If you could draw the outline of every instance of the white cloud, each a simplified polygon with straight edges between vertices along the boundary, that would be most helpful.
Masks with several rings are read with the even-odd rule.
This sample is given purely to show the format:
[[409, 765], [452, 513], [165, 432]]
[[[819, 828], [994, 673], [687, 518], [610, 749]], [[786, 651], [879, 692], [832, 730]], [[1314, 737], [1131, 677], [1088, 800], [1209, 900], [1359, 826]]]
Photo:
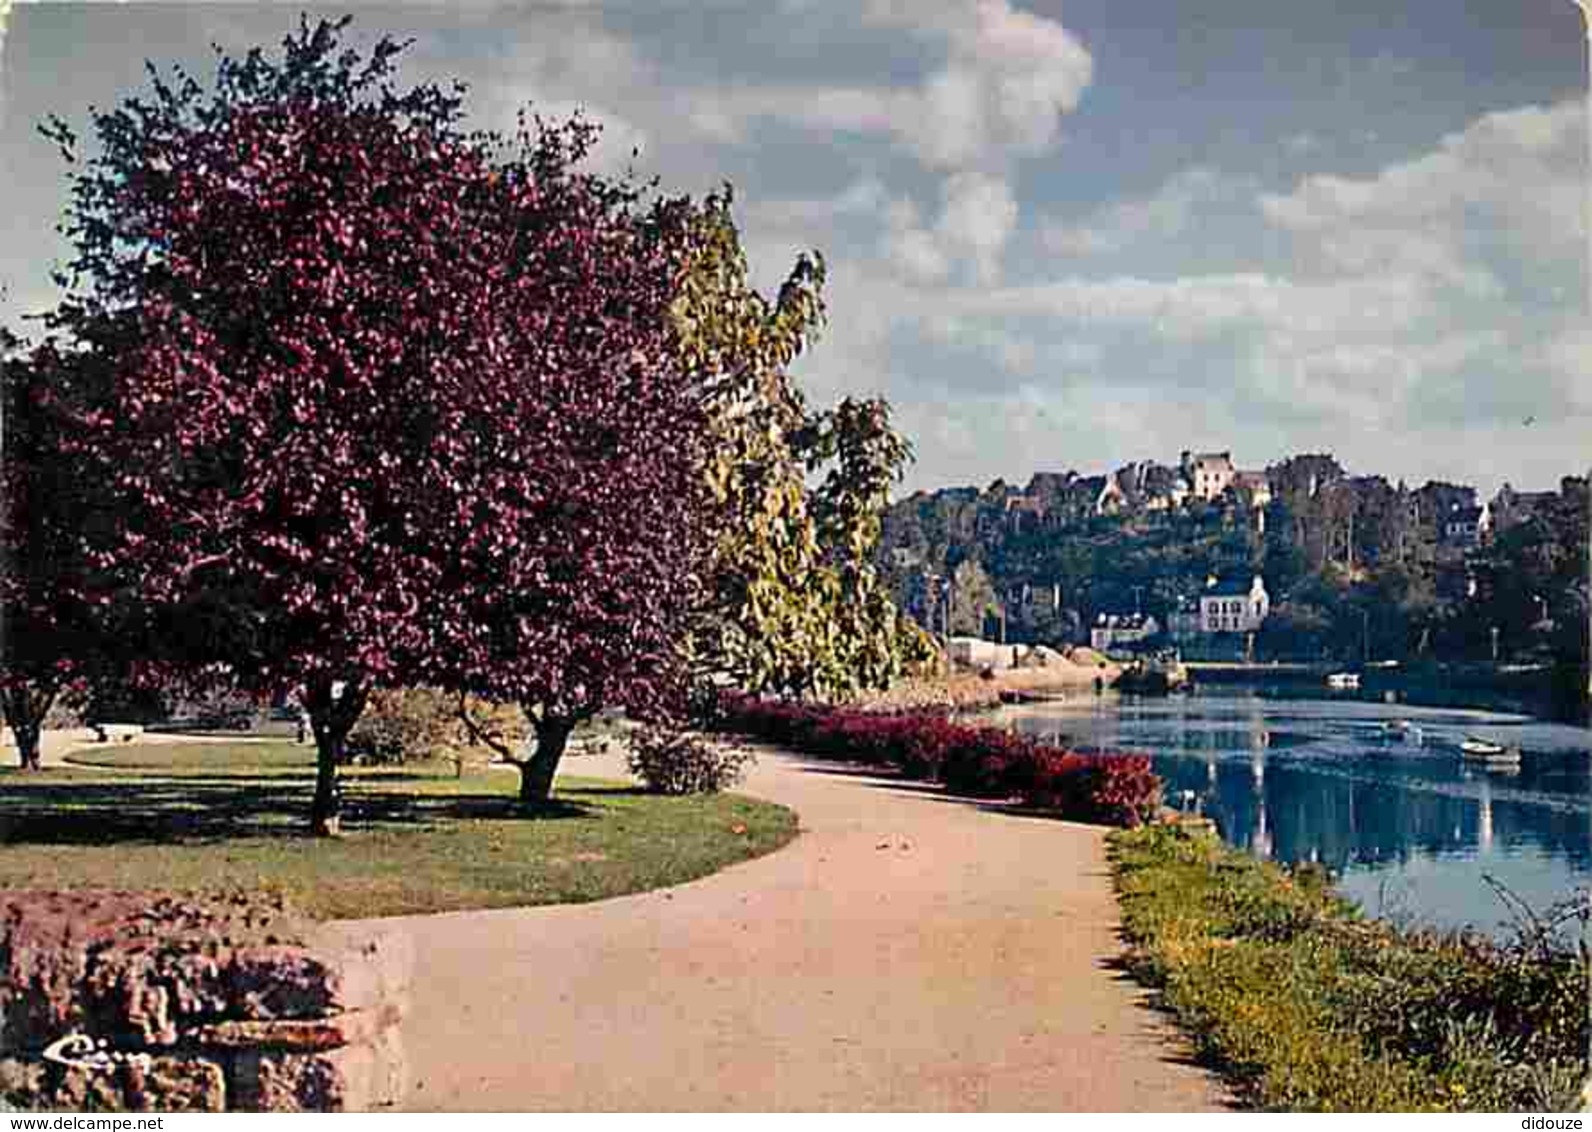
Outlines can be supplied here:
[[[1364, 270], [1367, 247], [1376, 255], [1394, 254], [1401, 245], [1413, 248], [1436, 275], [1453, 275], [1456, 262], [1475, 259], [1466, 237], [1480, 231], [1495, 232], [1532, 260], [1562, 260], [1579, 254], [1575, 235], [1585, 236], [1583, 201], [1586, 112], [1579, 98], [1549, 107], [1531, 106], [1484, 115], [1462, 131], [1443, 138], [1435, 149], [1364, 179], [1322, 174], [1302, 179], [1290, 193], [1260, 195], [1262, 213], [1273, 226], [1307, 240], [1319, 240], [1327, 259], [1346, 271]], [[1431, 248], [1438, 240], [1449, 246], [1444, 254]]]
[[863, 177], [853, 182], [836, 195], [825, 198], [763, 199], [750, 202], [743, 211], [748, 223], [770, 230], [786, 231], [796, 235], [817, 235], [832, 236], [831, 226], [841, 219], [876, 219], [882, 216], [889, 204], [888, 195], [882, 183], [875, 177]]
[[887, 211], [888, 226], [883, 241], [882, 257], [910, 282], [935, 283], [946, 280], [961, 268], [979, 286], [999, 281], [1003, 253], [1016, 227], [1019, 206], [1008, 183], [1001, 177], [970, 171], [953, 174], [942, 182], [940, 209], [932, 228], [923, 226], [916, 206], [909, 200], [894, 201]]
[[1349, 331], [1386, 334], [1399, 331], [1430, 312], [1430, 297], [1415, 280], [1395, 276], [1322, 283], [1304, 283], [1273, 275], [1248, 272], [1158, 280], [1127, 276], [1101, 280], [1074, 278], [1038, 284], [968, 292], [959, 302], [967, 309], [994, 315], [1056, 318], [1088, 325], [1137, 327], [1170, 341], [1188, 342], [1250, 327], [1329, 341]]
[[959, 253], [972, 263], [977, 283], [993, 283], [999, 278], [1001, 255], [1016, 226], [1018, 206], [1009, 185], [1002, 179], [975, 172], [953, 174], [944, 184], [942, 210], [935, 229], [945, 247], [954, 254]]
[[1011, 8], [1007, 0], [980, 0], [975, 4], [870, 3], [860, 13], [864, 23], [897, 28], [944, 43], [946, 60], [916, 84], [890, 87], [846, 84], [818, 87], [773, 86], [698, 91], [687, 100], [686, 119], [715, 141], [750, 140], [755, 120], [774, 117], [811, 130], [836, 130], [888, 136], [931, 168], [948, 171], [987, 167], [1046, 150], [1055, 142], [1061, 116], [1076, 109], [1093, 76], [1093, 60], [1086, 48], [1058, 21]]
[[887, 227], [881, 242], [880, 257], [905, 281], [917, 284], [935, 284], [944, 281], [951, 273], [952, 261], [933, 232], [921, 228], [918, 210], [910, 200], [903, 199], [892, 202], [887, 211]]
[[1167, 238], [1183, 234], [1203, 206], [1231, 197], [1251, 183], [1246, 179], [1228, 178], [1207, 167], [1197, 166], [1179, 171], [1150, 196], [1120, 202], [1100, 209], [1081, 223], [1068, 223], [1052, 219], [1042, 222], [1039, 236], [1044, 247], [1058, 254], [1079, 257], [1116, 253], [1147, 238]]

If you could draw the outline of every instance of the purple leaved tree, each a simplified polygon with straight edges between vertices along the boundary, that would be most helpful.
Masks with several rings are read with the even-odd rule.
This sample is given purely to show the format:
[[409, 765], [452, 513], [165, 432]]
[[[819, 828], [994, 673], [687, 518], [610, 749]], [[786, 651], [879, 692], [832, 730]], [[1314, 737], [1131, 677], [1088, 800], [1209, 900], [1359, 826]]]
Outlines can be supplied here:
[[[159, 616], [162, 659], [190, 671], [209, 671], [261, 696], [297, 690], [311, 716], [319, 753], [311, 827], [325, 835], [339, 831], [338, 761], [371, 689], [426, 682], [525, 704], [538, 725], [537, 754], [527, 762], [526, 797], [541, 799], [573, 722], [611, 701], [654, 708], [673, 685], [675, 620], [694, 584], [699, 400], [667, 360], [662, 323], [679, 274], [683, 205], [665, 202], [643, 211], [634, 187], [574, 173], [593, 135], [581, 122], [519, 135], [514, 149], [492, 135], [464, 132], [460, 92], [392, 84], [397, 43], [383, 39], [368, 56], [339, 45], [344, 22], [300, 25], [280, 57], [221, 58], [212, 92], [179, 70], [170, 82], [151, 72], [153, 95], [93, 116], [99, 149], [74, 178], [66, 232], [76, 245], [69, 295], [52, 322], [112, 364], [110, 391], [86, 421], [105, 476], [128, 501], [117, 558]], [[47, 132], [72, 158], [76, 139], [59, 119]]]
[[61, 694], [111, 670], [121, 653], [116, 621], [127, 609], [106, 555], [116, 528], [114, 504], [75, 440], [83, 407], [99, 400], [103, 371], [89, 355], [62, 356], [49, 344], [32, 349], [0, 327], [0, 710], [16, 741], [23, 770], [38, 769], [42, 724]]
[[[546, 806], [561, 755], [576, 724], [607, 706], [622, 706], [640, 717], [668, 716], [683, 703], [686, 677], [680, 649], [700, 585], [707, 548], [701, 470], [708, 431], [702, 390], [684, 376], [671, 349], [668, 316], [687, 264], [688, 206], [681, 200], [643, 204], [635, 186], [576, 172], [596, 133], [578, 121], [558, 129], [521, 130], [517, 155], [501, 167], [502, 207], [492, 210], [511, 253], [495, 310], [503, 400], [460, 425], [455, 473], [474, 506], [457, 512], [460, 528], [438, 544], [452, 550], [442, 581], [448, 599], [431, 607], [441, 663], [430, 679], [459, 693], [466, 724], [521, 772], [520, 801], [532, 811]], [[465, 707], [467, 696], [519, 703], [532, 723], [535, 744], [524, 754], [475, 724]]]
[[[383, 39], [368, 56], [339, 46], [344, 22], [300, 25], [278, 61], [256, 51], [241, 60], [222, 56], [212, 92], [179, 70], [170, 82], [151, 71], [152, 95], [93, 116], [99, 149], [74, 178], [66, 232], [76, 245], [69, 294], [52, 323], [113, 361], [115, 382], [90, 424], [105, 473], [137, 506], [121, 535], [122, 563], [139, 576], [145, 601], [166, 611], [166, 660], [213, 672], [261, 696], [297, 691], [310, 714], [320, 756], [311, 825], [321, 835], [339, 832], [338, 762], [369, 691], [439, 673], [453, 633], [448, 615], [456, 540], [490, 528], [490, 477], [470, 470], [487, 450], [508, 458], [521, 433], [498, 434], [493, 416], [518, 397], [502, 305], [562, 302], [559, 283], [511, 262], [513, 225], [501, 216], [509, 186], [491, 163], [492, 139], [463, 131], [460, 93], [426, 85], [399, 92], [391, 80], [400, 44]], [[71, 157], [76, 138], [58, 119], [48, 131]]]

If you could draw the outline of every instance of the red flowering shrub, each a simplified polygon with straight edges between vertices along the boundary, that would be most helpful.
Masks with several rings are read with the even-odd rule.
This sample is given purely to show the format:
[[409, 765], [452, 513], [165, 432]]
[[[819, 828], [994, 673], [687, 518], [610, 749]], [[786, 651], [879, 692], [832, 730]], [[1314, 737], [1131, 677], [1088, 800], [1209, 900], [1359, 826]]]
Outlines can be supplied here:
[[1162, 803], [1162, 782], [1153, 772], [1149, 758], [1141, 755], [1101, 756], [1099, 760], [1100, 780], [1093, 797], [1101, 818], [1113, 824], [1134, 828], [1151, 821]]
[[1025, 804], [1038, 808], [1053, 810], [1071, 817], [1096, 816], [1097, 791], [1102, 780], [1100, 760], [1060, 749], [1047, 747], [1042, 749], [1035, 761], [1031, 779], [1022, 796]]
[[1137, 826], [1151, 818], [1161, 802], [1161, 784], [1147, 757], [1135, 755], [1082, 755], [1000, 729], [958, 723], [937, 711], [914, 711], [893, 715], [728, 695], [722, 699], [717, 726], [823, 757], [895, 767], [905, 777], [938, 781], [954, 793], [983, 798], [1014, 798], [1069, 819]]

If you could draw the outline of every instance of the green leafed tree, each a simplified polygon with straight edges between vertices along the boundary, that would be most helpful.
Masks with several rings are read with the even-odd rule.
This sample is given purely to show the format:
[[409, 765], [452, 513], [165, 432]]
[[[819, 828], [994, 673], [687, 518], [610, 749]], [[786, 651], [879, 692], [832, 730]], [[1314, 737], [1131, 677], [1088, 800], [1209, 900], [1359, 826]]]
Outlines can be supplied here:
[[977, 560], [967, 559], [958, 565], [953, 574], [950, 617], [951, 631], [954, 635], [983, 636], [986, 615], [999, 614], [999, 599], [985, 570]]
[[693, 258], [673, 309], [675, 348], [680, 363], [706, 390], [714, 440], [704, 473], [715, 512], [716, 540], [704, 604], [692, 632], [691, 653], [699, 673], [752, 690], [839, 700], [866, 688], [885, 687], [915, 660], [927, 659], [933, 648], [915, 624], [900, 614], [872, 561], [890, 488], [911, 458], [910, 446], [891, 426], [884, 401], [848, 399], [829, 412], [811, 413], [788, 368], [815, 339], [824, 322], [824, 263], [819, 255], [800, 255], [772, 302], [751, 286], [728, 189], [703, 201], [695, 218]]

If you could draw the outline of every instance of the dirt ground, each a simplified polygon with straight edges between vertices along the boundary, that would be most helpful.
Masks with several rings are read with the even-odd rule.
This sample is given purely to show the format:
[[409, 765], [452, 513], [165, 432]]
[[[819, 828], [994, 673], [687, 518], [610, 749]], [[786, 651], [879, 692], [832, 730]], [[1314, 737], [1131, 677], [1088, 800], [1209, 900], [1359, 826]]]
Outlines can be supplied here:
[[[1114, 969], [1118, 921], [1099, 829], [1016, 816], [941, 795], [937, 790], [765, 753], [743, 790], [793, 807], [803, 830], [792, 846], [686, 886], [588, 905], [454, 914], [387, 921], [412, 935], [417, 957], [415, 997], [403, 1030], [412, 1072], [408, 1107], [422, 1110], [985, 1110], [1196, 1111], [1221, 1107], [1223, 1096], [1211, 1077], [1185, 1060], [1176, 1039], [1134, 983]], [[567, 760], [566, 773], [623, 776], [617, 759], [593, 756]]]

